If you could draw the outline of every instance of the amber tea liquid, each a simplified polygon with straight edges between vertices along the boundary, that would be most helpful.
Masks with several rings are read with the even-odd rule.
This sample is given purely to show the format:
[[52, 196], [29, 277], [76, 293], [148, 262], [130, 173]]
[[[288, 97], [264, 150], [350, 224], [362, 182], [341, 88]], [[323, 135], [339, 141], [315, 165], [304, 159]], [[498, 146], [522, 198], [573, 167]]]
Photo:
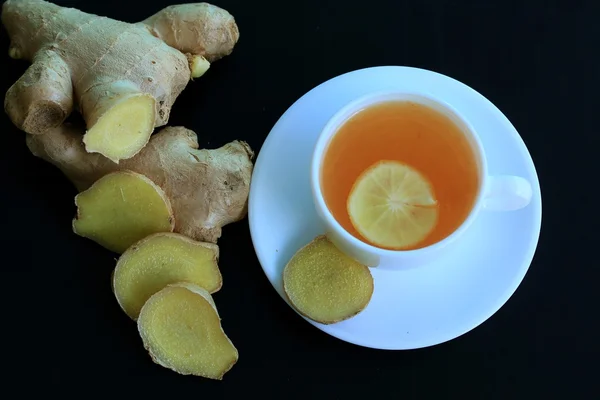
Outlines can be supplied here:
[[325, 203], [335, 219], [350, 233], [364, 242], [371, 244], [356, 231], [351, 222], [347, 209], [347, 200], [352, 187], [359, 176], [368, 167], [381, 160], [395, 160], [414, 167], [430, 181], [439, 206], [439, 217], [436, 225], [430, 234], [419, 243], [404, 250], [420, 248], [436, 243], [449, 235], [462, 224], [472, 209], [476, 198], [480, 181], [479, 171], [474, 153], [468, 140], [457, 125], [445, 115], [427, 106], [407, 101], [390, 101], [367, 107], [355, 114], [339, 128], [326, 149], [321, 169], [321, 186]]

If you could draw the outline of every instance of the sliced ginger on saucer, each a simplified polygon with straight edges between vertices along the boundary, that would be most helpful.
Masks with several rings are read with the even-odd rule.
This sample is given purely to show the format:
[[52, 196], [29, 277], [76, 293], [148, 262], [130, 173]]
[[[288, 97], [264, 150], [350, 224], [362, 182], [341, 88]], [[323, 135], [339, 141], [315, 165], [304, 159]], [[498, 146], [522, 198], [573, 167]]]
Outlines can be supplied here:
[[137, 322], [138, 330], [144, 346], [155, 363], [183, 375], [193, 375], [222, 381], [224, 375], [238, 362], [238, 351], [223, 330], [218, 312], [211, 295], [205, 289], [190, 283], [181, 282], [168, 285], [150, 297], [141, 309]]
[[360, 175], [353, 187], [348, 198], [347, 207], [352, 224], [363, 237], [376, 246], [391, 249], [401, 249], [415, 245], [424, 239], [435, 227], [438, 217], [438, 208], [432, 187], [425, 177], [412, 167], [395, 161], [381, 161], [372, 166]]
[[284, 290], [291, 303], [298, 312], [306, 317], [323, 324], [331, 324], [348, 319], [358, 314], [368, 305], [374, 290], [373, 278], [368, 267], [357, 262], [343, 253], [324, 235], [320, 235], [308, 244], [296, 252], [284, 269], [283, 278]]

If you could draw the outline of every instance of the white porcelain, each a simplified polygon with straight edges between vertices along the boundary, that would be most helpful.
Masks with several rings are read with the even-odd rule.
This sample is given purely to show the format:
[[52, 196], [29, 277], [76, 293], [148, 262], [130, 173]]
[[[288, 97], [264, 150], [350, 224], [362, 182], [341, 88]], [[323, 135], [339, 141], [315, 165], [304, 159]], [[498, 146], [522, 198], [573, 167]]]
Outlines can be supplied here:
[[[478, 133], [463, 114], [443, 100], [428, 93], [414, 90], [399, 90], [370, 93], [350, 102], [333, 115], [323, 128], [318, 138], [312, 155], [311, 168], [311, 188], [317, 213], [324, 222], [327, 236], [340, 249], [363, 264], [373, 267], [381, 265], [385, 268], [400, 269], [412, 268], [428, 263], [444, 254], [466, 232], [481, 210], [490, 209], [497, 211], [512, 211], [528, 206], [532, 193], [530, 182], [522, 177], [505, 175], [501, 177], [489, 176], [486, 155]], [[449, 236], [438, 242], [423, 248], [405, 251], [387, 250], [373, 246], [358, 239], [341, 226], [327, 207], [322, 193], [320, 176], [322, 163], [327, 147], [341, 126], [350, 118], [358, 112], [376, 104], [390, 101], [409, 101], [427, 106], [445, 115], [458, 126], [471, 145], [477, 166], [480, 183], [473, 207], [464, 222]]]
[[[267, 278], [283, 300], [289, 304], [282, 287], [282, 272], [287, 262], [300, 247], [325, 231], [325, 225], [315, 210], [311, 189], [311, 158], [320, 132], [333, 115], [350, 102], [368, 94], [380, 91], [421, 91], [442, 100], [467, 119], [478, 135], [486, 155], [489, 174], [520, 176], [530, 182], [531, 196], [528, 206], [509, 212], [480, 212], [461, 237], [442, 257], [418, 268], [393, 270], [383, 263], [371, 270], [374, 280], [375, 288], [371, 301], [364, 311], [351, 319], [330, 325], [323, 325], [296, 314], [324, 332], [345, 341], [363, 346], [382, 349], [411, 349], [435, 345], [453, 339], [475, 328], [495, 313], [513, 294], [527, 272], [534, 255], [541, 227], [541, 193], [533, 162], [519, 134], [503, 114], [483, 96], [460, 82], [440, 74], [415, 68], [389, 66], [364, 69], [341, 75], [322, 84], [305, 94], [286, 111], [272, 129], [257, 156], [250, 191], [248, 220], [252, 239], [258, 259]], [[505, 190], [510, 183], [500, 176], [495, 190]], [[498, 206], [492, 202], [487, 207]]]

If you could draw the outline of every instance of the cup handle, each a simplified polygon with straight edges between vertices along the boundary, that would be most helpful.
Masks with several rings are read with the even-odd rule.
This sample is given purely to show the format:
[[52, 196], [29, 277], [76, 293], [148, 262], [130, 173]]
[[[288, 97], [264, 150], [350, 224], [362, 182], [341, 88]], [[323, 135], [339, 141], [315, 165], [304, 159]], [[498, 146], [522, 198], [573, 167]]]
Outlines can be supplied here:
[[488, 183], [483, 205], [484, 210], [497, 211], [511, 211], [523, 208], [530, 203], [532, 195], [532, 188], [530, 182], [519, 176], [502, 175], [500, 176], [492, 176], [488, 177]]

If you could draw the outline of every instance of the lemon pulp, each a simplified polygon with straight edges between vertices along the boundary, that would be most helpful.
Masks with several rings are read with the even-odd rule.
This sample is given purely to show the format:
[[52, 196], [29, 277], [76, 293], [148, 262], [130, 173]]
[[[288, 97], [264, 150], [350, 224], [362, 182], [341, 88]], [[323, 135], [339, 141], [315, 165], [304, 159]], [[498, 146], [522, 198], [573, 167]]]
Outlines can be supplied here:
[[435, 228], [439, 211], [432, 187], [426, 178], [415, 169], [400, 162], [384, 160], [377, 163], [370, 167], [361, 174], [351, 190], [347, 203], [347, 208], [351, 222], [357, 231], [366, 239], [376, 246], [392, 249], [401, 249], [414, 246], [424, 239]]

